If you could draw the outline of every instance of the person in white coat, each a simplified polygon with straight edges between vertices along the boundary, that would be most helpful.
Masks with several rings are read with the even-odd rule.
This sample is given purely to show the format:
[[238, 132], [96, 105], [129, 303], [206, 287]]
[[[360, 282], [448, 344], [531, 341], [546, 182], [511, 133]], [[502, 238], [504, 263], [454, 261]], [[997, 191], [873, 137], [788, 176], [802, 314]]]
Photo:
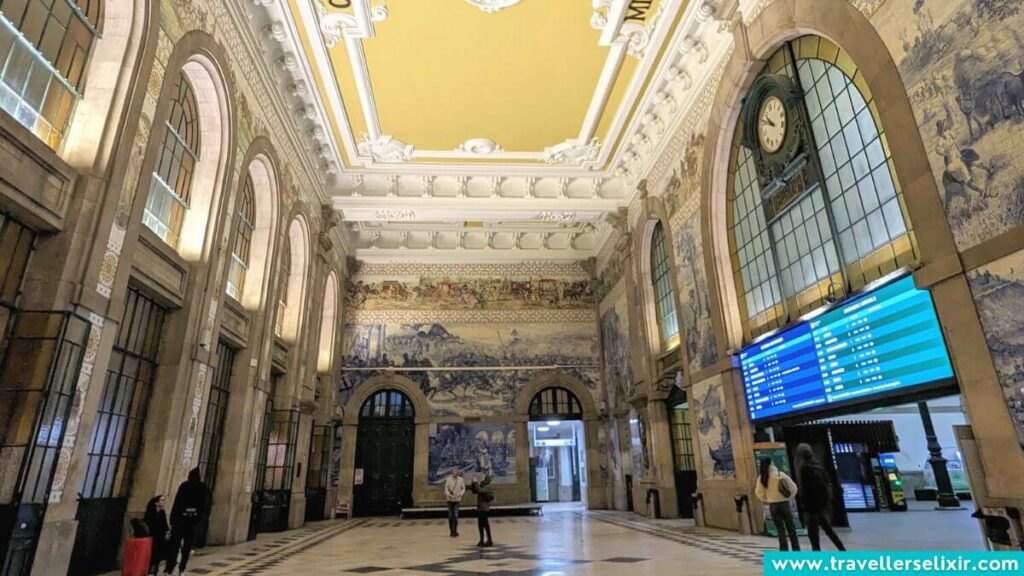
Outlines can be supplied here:
[[778, 534], [780, 551], [788, 551], [787, 534], [793, 551], [799, 551], [800, 547], [790, 500], [795, 497], [798, 489], [796, 483], [786, 474], [778, 470], [770, 458], [765, 457], [760, 462], [759, 476], [755, 488], [755, 496], [763, 503], [768, 505], [771, 518], [775, 525]]
[[444, 486], [446, 501], [448, 509], [448, 520], [451, 537], [458, 537], [458, 521], [459, 507], [462, 499], [466, 491], [466, 486], [458, 467], [453, 467], [449, 475], [446, 479]]

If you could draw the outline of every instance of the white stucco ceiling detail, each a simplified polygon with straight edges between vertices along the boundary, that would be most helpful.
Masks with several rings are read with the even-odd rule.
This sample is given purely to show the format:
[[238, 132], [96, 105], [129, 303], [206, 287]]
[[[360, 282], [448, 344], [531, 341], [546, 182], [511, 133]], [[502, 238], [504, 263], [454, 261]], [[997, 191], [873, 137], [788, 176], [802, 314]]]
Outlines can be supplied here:
[[[534, 152], [510, 151], [490, 134], [468, 134], [466, 139], [449, 150], [423, 151], [370, 123], [370, 131], [347, 143], [339, 140], [328, 109], [337, 104], [317, 80], [318, 65], [303, 46], [292, 5], [316, 7], [314, 0], [247, 0], [235, 8], [245, 12], [255, 46], [286, 102], [315, 162], [325, 177], [331, 205], [342, 214], [350, 232], [352, 251], [361, 259], [385, 261], [457, 261], [580, 260], [595, 257], [610, 233], [602, 218], [628, 205], [635, 195], [637, 182], [645, 176], [700, 93], [700, 88], [732, 46], [731, 21], [764, 5], [764, 0], [663, 0], [644, 26], [624, 21], [630, 0], [593, 0], [593, 15], [587, 25], [601, 31], [601, 42], [618, 45], [650, 72], [642, 91], [635, 93], [635, 113], [619, 115], [614, 124], [615, 146], [605, 144], [593, 136], [593, 118], [583, 120], [591, 125], [581, 136]], [[326, 42], [338, 42], [350, 47], [384, 33], [405, 0], [383, 3], [367, 0], [354, 0], [361, 8], [350, 17], [317, 9], [313, 15]], [[499, 20], [529, 5], [523, 2], [480, 2], [478, 7], [507, 5], [479, 16]], [[361, 166], [346, 167], [343, 148], [368, 160]], [[530, 230], [533, 223], [567, 225], [572, 230]], [[519, 226], [514, 230], [497, 228], [497, 224]]]

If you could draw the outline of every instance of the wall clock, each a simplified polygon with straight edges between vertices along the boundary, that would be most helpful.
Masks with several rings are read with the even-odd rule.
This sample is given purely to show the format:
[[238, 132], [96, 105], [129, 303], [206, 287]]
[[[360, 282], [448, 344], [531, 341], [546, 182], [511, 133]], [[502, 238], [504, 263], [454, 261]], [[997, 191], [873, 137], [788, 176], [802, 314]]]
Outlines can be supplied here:
[[757, 134], [759, 144], [764, 151], [770, 154], [777, 153], [782, 147], [788, 132], [788, 114], [786, 107], [778, 96], [770, 95], [761, 102], [757, 118]]

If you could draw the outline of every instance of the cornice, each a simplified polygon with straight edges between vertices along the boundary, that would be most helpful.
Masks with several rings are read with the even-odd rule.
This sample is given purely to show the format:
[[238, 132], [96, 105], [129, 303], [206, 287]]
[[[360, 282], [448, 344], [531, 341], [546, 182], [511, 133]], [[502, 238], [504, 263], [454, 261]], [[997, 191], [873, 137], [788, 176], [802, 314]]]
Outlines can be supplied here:
[[316, 93], [309, 64], [302, 55], [297, 31], [283, 12], [287, 10], [286, 0], [236, 0], [226, 3], [238, 29], [249, 32], [242, 35], [245, 47], [256, 66], [260, 79], [268, 89], [270, 105], [281, 120], [307, 171], [316, 176], [310, 179], [316, 183], [315, 192], [319, 203], [328, 202], [327, 190], [335, 184], [340, 171], [338, 146], [328, 128], [326, 111]]

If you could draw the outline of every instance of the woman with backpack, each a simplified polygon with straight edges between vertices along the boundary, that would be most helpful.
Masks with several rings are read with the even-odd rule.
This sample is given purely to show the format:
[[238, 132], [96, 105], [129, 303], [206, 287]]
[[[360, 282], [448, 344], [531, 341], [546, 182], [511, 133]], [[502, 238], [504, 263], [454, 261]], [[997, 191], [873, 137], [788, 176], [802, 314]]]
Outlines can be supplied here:
[[760, 460], [759, 476], [755, 488], [755, 496], [763, 503], [768, 505], [770, 516], [776, 528], [778, 535], [780, 551], [788, 551], [787, 540], [787, 534], [793, 551], [800, 551], [800, 546], [796, 531], [793, 513], [790, 501], [797, 493], [797, 486], [791, 478], [776, 467], [770, 458], [766, 457]]
[[482, 547], [488, 547], [493, 546], [489, 518], [491, 503], [494, 499], [494, 494], [490, 485], [492, 478], [489, 472], [481, 480], [479, 476], [475, 478], [470, 487], [470, 490], [477, 495], [477, 501], [476, 508], [479, 534], [480, 538], [477, 546]]
[[795, 458], [801, 495], [798, 502], [813, 551], [820, 551], [820, 541], [819, 528], [825, 532], [838, 551], [844, 551], [845, 547], [831, 526], [832, 496], [832, 484], [829, 476], [824, 467], [815, 460], [811, 446], [805, 443], [797, 445]]

